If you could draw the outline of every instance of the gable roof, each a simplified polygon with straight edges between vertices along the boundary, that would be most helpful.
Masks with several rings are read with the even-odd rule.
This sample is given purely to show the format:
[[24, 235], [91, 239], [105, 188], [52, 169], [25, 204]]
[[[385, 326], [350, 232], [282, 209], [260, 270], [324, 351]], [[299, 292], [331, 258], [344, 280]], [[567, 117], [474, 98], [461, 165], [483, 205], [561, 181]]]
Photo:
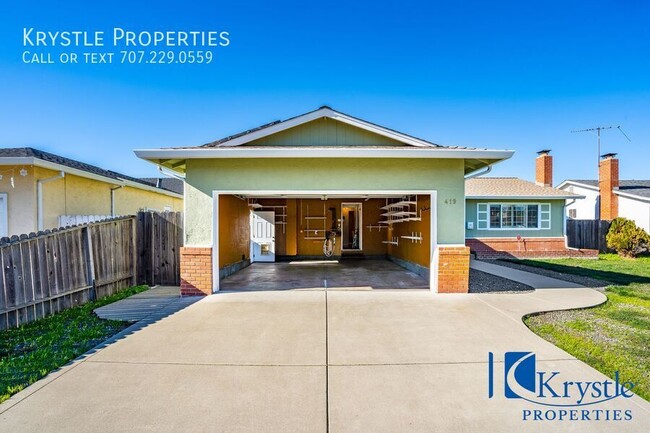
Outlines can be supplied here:
[[478, 177], [465, 180], [465, 196], [470, 199], [489, 198], [531, 199], [537, 199], [541, 198], [552, 199], [571, 199], [583, 198], [585, 197], [551, 187], [538, 185], [532, 182], [513, 177]]
[[33, 148], [26, 147], [24, 148], [0, 148], [0, 165], [32, 165], [55, 170], [60, 170], [84, 177], [99, 178], [100, 180], [118, 185], [126, 185], [137, 188], [152, 190], [170, 195], [177, 196], [181, 194], [177, 190], [167, 187], [167, 183], [159, 185], [153, 184], [148, 180], [137, 178], [102, 168], [89, 164]]
[[323, 106], [318, 109], [307, 113], [284, 120], [275, 121], [246, 131], [241, 132], [201, 146], [207, 148], [238, 146], [308, 123], [318, 119], [332, 119], [394, 140], [409, 145], [417, 147], [435, 147], [439, 148], [444, 147], [426, 140], [402, 133], [393, 129], [387, 128], [371, 122], [336, 111], [327, 106]]
[[[618, 195], [638, 199], [645, 201], [650, 201], [650, 180], [619, 180], [619, 188], [613, 191]], [[599, 189], [599, 184], [597, 180], [573, 180], [569, 179], [561, 183], [557, 188], [562, 188], [568, 185], [572, 185], [584, 187], [598, 191]]]
[[[184, 172], [186, 159], [233, 158], [376, 158], [448, 158], [465, 160], [465, 172], [468, 173], [511, 157], [514, 152], [507, 150], [484, 149], [453, 146], [444, 146], [357, 118], [324, 106], [310, 112], [281, 121], [277, 121], [244, 131], [201, 146], [134, 150], [137, 156], [175, 171]], [[265, 139], [321, 119], [329, 119], [368, 132], [384, 139], [380, 144], [367, 143], [350, 145], [343, 142], [335, 145], [284, 145], [280, 144], [268, 145], [264, 143]]]

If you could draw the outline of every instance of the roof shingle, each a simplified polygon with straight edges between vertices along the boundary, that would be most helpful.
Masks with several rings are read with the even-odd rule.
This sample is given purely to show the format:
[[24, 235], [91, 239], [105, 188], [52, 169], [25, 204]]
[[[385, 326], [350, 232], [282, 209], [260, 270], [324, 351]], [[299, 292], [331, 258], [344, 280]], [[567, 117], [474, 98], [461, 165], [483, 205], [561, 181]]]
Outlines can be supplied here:
[[531, 198], [535, 197], [555, 199], [572, 198], [577, 198], [581, 196], [569, 192], [550, 187], [536, 185], [535, 183], [514, 177], [478, 177], [465, 180], [465, 194], [467, 198], [487, 198], [491, 197], [500, 198], [516, 198], [520, 197]]

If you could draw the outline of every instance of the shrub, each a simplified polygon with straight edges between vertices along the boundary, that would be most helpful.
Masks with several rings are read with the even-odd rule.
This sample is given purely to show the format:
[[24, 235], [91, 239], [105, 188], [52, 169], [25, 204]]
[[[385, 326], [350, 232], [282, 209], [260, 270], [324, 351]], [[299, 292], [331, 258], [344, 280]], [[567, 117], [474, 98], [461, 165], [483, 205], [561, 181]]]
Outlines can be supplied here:
[[633, 258], [642, 253], [648, 250], [650, 243], [650, 236], [641, 228], [637, 227], [634, 222], [625, 218], [619, 217], [613, 220], [606, 237], [607, 244], [608, 248], [615, 250], [620, 256], [624, 257]]

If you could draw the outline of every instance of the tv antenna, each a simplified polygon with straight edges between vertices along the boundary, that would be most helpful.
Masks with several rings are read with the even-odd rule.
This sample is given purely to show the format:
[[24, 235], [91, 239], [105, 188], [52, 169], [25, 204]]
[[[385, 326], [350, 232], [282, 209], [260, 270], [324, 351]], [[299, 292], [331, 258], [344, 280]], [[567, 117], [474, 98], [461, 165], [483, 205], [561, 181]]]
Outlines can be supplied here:
[[616, 129], [621, 132], [626, 139], [630, 142], [632, 141], [628, 136], [622, 129], [620, 125], [616, 126], [598, 126], [598, 127], [569, 131], [572, 133], [590, 132], [597, 131], [597, 168], [600, 164], [601, 150], [601, 131], [612, 129]]

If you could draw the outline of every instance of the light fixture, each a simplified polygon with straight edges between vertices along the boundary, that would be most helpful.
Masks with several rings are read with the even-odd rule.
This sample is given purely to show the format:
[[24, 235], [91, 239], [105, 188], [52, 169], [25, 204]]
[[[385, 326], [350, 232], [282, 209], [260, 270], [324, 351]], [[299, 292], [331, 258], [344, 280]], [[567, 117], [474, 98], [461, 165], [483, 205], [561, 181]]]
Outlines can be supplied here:
[[3, 178], [3, 176], [1, 173], [0, 175], [0, 180], [4, 179]]
[[23, 177], [27, 176], [28, 173], [26, 169], [22, 168], [19, 173]]
[[12, 188], [16, 187], [15, 186], [14, 182], [14, 178], [13, 175], [10, 179], [10, 183]]

